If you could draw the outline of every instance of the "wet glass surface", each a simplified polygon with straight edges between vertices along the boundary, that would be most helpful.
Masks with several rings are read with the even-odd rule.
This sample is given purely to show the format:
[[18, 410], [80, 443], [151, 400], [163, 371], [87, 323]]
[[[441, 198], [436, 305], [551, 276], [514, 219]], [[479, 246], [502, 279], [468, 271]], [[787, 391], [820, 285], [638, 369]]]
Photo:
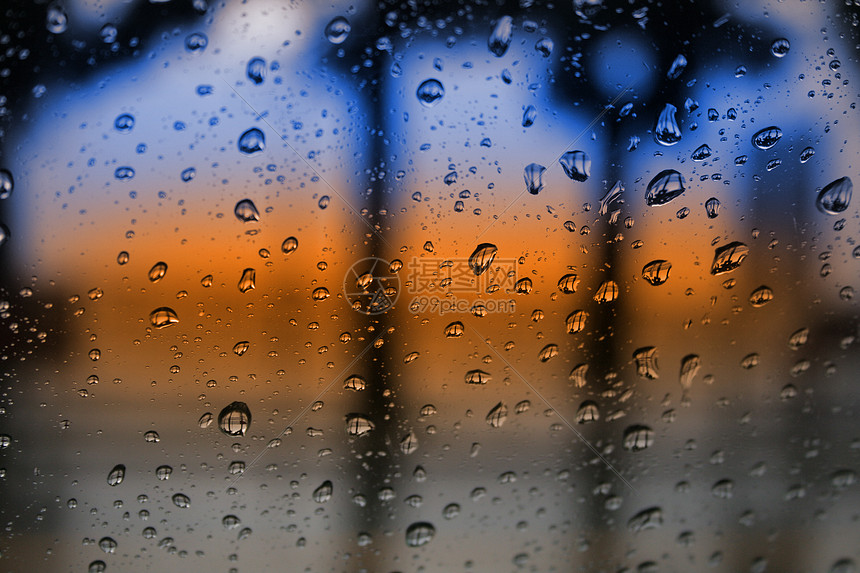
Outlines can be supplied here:
[[851, 196], [858, 173], [858, 8], [848, 3], [776, 2], [659, 4], [650, 2], [330, 3], [166, 1], [96, 2], [4, 3], [0, 28], [0, 362], [3, 379], [0, 400], [0, 569], [7, 571], [661, 571], [858, 571], [860, 424], [858, 415], [858, 209]]

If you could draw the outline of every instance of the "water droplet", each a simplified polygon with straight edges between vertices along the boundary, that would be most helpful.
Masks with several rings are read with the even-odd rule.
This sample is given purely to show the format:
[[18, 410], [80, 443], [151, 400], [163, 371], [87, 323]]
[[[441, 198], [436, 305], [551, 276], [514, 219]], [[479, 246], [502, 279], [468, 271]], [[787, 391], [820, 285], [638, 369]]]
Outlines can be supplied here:
[[705, 206], [706, 213], [708, 218], [712, 219], [717, 217], [719, 213], [719, 209], [721, 205], [720, 201], [716, 197], [711, 197], [706, 201]]
[[101, 353], [99, 349], [95, 348], [90, 350], [88, 354], [89, 358], [93, 361], [97, 361], [100, 359]]
[[608, 280], [602, 283], [593, 297], [598, 303], [607, 303], [615, 301], [618, 297], [620, 292], [618, 285], [614, 281]]
[[326, 26], [324, 32], [326, 39], [333, 44], [337, 45], [343, 43], [347, 38], [351, 30], [351, 26], [348, 20], [342, 16], [338, 16], [331, 20]]
[[245, 223], [255, 221], [259, 221], [259, 213], [253, 201], [249, 199], [244, 199], [237, 202], [234, 208], [234, 213], [237, 219]]
[[323, 287], [317, 287], [312, 293], [312, 299], [315, 301], [322, 301], [327, 299], [331, 295], [327, 288]]
[[123, 166], [116, 169], [114, 175], [117, 180], [128, 180], [132, 179], [135, 175], [135, 170], [131, 167], [127, 166]]
[[227, 435], [234, 436], [244, 436], [251, 423], [252, 418], [251, 413], [248, 407], [244, 402], [238, 401], [234, 401], [222, 409], [218, 416], [218, 425], [220, 430]]
[[67, 29], [68, 19], [66, 14], [60, 4], [51, 4], [48, 8], [46, 18], [46, 27], [48, 31], [54, 34], [61, 34]]
[[314, 490], [313, 494], [313, 498], [316, 503], [325, 503], [331, 499], [333, 491], [333, 485], [331, 481], [325, 480], [319, 487]]
[[160, 436], [155, 430], [151, 430], [144, 433], [144, 438], [147, 443], [158, 443], [160, 440]]
[[538, 357], [541, 362], [547, 362], [552, 358], [558, 355], [559, 351], [557, 344], [547, 344], [539, 353]]
[[118, 254], [117, 259], [117, 263], [120, 265], [124, 265], [128, 263], [130, 258], [129, 253], [125, 251], [122, 251]]
[[463, 323], [459, 321], [456, 321], [451, 323], [445, 327], [444, 333], [447, 338], [454, 338], [463, 336], [464, 332], [464, 327]]
[[628, 530], [635, 534], [645, 530], [660, 528], [663, 524], [663, 519], [661, 507], [652, 507], [641, 511], [629, 519], [627, 526]]
[[790, 43], [787, 39], [783, 38], [778, 38], [773, 41], [771, 45], [771, 52], [774, 56], [778, 58], [782, 58], [788, 54], [790, 50]]
[[175, 506], [181, 508], [186, 508], [190, 507], [190, 498], [186, 495], [181, 493], [177, 493], [172, 496], [172, 501]]
[[418, 448], [418, 441], [415, 433], [411, 431], [401, 439], [400, 444], [400, 449], [403, 453], [407, 455], [415, 452]]
[[735, 241], [716, 249], [710, 272], [713, 276], [729, 272], [738, 268], [749, 253], [749, 247], [743, 243]]
[[588, 314], [588, 313], [583, 310], [577, 310], [570, 314], [566, 319], [566, 327], [567, 333], [572, 334], [583, 332]]
[[246, 73], [247, 77], [256, 85], [263, 83], [265, 77], [266, 67], [266, 63], [264, 59], [259, 57], [254, 57], [247, 62]]
[[403, 360], [404, 364], [409, 364], [415, 361], [420, 355], [420, 353], [418, 352], [413, 351], [405, 355]]
[[289, 254], [296, 250], [298, 246], [298, 242], [297, 238], [293, 237], [288, 237], [282, 242], [281, 249], [285, 254]]
[[124, 464], [118, 464], [110, 471], [107, 477], [107, 483], [111, 486], [116, 486], [122, 483], [125, 476], [126, 468]]
[[179, 320], [174, 310], [168, 307], [160, 307], [150, 312], [150, 323], [156, 328], [165, 328], [173, 325], [179, 322]]
[[185, 169], [181, 173], [181, 178], [183, 182], [188, 182], [192, 180], [196, 175], [196, 170], [193, 166]]
[[707, 144], [703, 144], [693, 151], [691, 157], [693, 161], [703, 161], [708, 158], [712, 155], [712, 150]]
[[530, 294], [533, 288], [533, 283], [531, 279], [527, 277], [523, 277], [525, 278], [520, 279], [515, 283], [514, 288], [515, 292], [519, 294]]
[[537, 111], [534, 105], [528, 105], [525, 109], [523, 114], [522, 121], [522, 125], [525, 129], [533, 125], [536, 119]]
[[654, 177], [648, 185], [646, 190], [645, 201], [648, 206], [659, 206], [667, 204], [681, 195], [685, 192], [685, 181], [682, 175], [677, 171], [669, 169], [661, 172]]
[[430, 78], [426, 80], [419, 85], [416, 94], [420, 103], [425, 107], [429, 108], [437, 105], [444, 96], [445, 92], [443, 85], [438, 80]]
[[621, 207], [624, 203], [622, 196], [625, 189], [621, 181], [617, 181], [603, 196], [600, 200], [600, 206], [598, 212], [601, 216], [609, 215], [609, 224], [615, 224], [620, 213]]
[[158, 262], [149, 270], [148, 275], [149, 280], [154, 283], [162, 279], [165, 275], [167, 271], [168, 265], [164, 262]]
[[156, 468], [156, 476], [158, 480], [164, 481], [169, 479], [173, 471], [172, 467], [168, 465], [161, 465]]
[[673, 61], [667, 73], [667, 78], [671, 80], [677, 79], [683, 72], [686, 67], [688, 62], [686, 58], [683, 54], [679, 54]]
[[105, 573], [106, 569], [106, 565], [104, 561], [97, 560], [90, 563], [88, 567], [88, 573]]
[[580, 405], [575, 415], [575, 421], [580, 424], [584, 424], [594, 422], [600, 420], [600, 414], [598, 406], [596, 402], [589, 400], [585, 400]]
[[346, 417], [346, 430], [349, 435], [356, 436], [361, 436], [365, 435], [373, 430], [375, 426], [368, 418], [360, 414], [351, 414]]
[[537, 41], [535, 45], [535, 49], [545, 58], [550, 56], [553, 50], [554, 46], [554, 42], [549, 38], [544, 37]]
[[851, 559], [845, 558], [837, 561], [830, 567], [829, 573], [857, 573], [857, 568], [855, 562]]
[[201, 52], [208, 46], [208, 37], [202, 33], [196, 32], [186, 36], [185, 43], [186, 50], [192, 53]]
[[327, 195], [322, 195], [318, 201], [318, 205], [320, 209], [326, 209], [328, 206], [330, 202], [330, 197]]
[[433, 404], [428, 404], [423, 406], [420, 411], [420, 415], [423, 417], [434, 415], [437, 413], [437, 409]]
[[675, 114], [678, 108], [671, 104], [666, 104], [658, 119], [657, 123], [654, 130], [654, 137], [658, 144], [669, 146], [676, 144], [681, 138], [681, 133], [675, 118]]
[[506, 405], [502, 402], [500, 402], [490, 410], [486, 417], [486, 422], [491, 426], [495, 428], [501, 427], [504, 423], [507, 417], [508, 410]]
[[637, 375], [641, 378], [654, 380], [658, 378], [657, 348], [652, 346], [640, 348], [634, 351], [633, 358], [636, 364]]
[[634, 452], [643, 450], [653, 445], [654, 436], [654, 432], [650, 427], [642, 425], [629, 426], [624, 432], [623, 441], [623, 446], [625, 450]]
[[199, 419], [198, 422], [198, 426], [203, 429], [208, 428], [211, 424], [214, 418], [213, 414], [209, 412], [205, 412]]
[[465, 376], [465, 382], [468, 384], [482, 385], [486, 383], [491, 380], [490, 374], [484, 371], [477, 369], [468, 371]]
[[265, 135], [259, 128], [250, 128], [241, 135], [238, 142], [238, 147], [239, 151], [247, 155], [251, 155], [255, 153], [263, 151], [265, 148]]
[[444, 518], [449, 520], [454, 518], [458, 516], [460, 512], [460, 508], [459, 504], [455, 503], [451, 503], [446, 505], [442, 513]]
[[642, 270], [642, 277], [649, 283], [654, 286], [662, 285], [668, 278], [672, 266], [670, 262], [665, 260], [653, 260], [645, 265]]
[[806, 344], [808, 340], [809, 330], [808, 328], [802, 328], [797, 330], [791, 334], [788, 340], [788, 346], [793, 350], [798, 350], [802, 346]]
[[528, 192], [533, 195], [537, 195], [543, 188], [542, 176], [546, 169], [544, 166], [536, 163], [531, 163], [524, 168], [524, 179]]
[[493, 261], [498, 250], [494, 244], [490, 243], [483, 243], [478, 245], [469, 258], [468, 263], [470, 268], [475, 276], [479, 276], [489, 268]]
[[693, 380], [701, 367], [701, 360], [699, 356], [695, 354], [689, 354], [682, 358], [679, 376], [679, 382], [682, 388], [682, 402], [689, 402], [689, 392], [692, 386]]
[[488, 42], [488, 49], [497, 57], [502, 57], [508, 49], [512, 38], [512, 31], [513, 17], [505, 15], [501, 17], [496, 23], [494, 28], [489, 37]]
[[212, 286], [214, 279], [214, 277], [210, 274], [201, 278], [201, 284], [204, 288], [208, 288]]
[[780, 128], [775, 126], [771, 126], [758, 131], [754, 134], [751, 141], [755, 147], [761, 150], [766, 150], [772, 148], [779, 141], [783, 134]]
[[356, 391], [361, 391], [365, 390], [367, 385], [366, 380], [362, 377], [358, 375], [352, 375], [346, 379], [344, 386], [345, 389]]
[[801, 151], [800, 156], [800, 162], [805, 163], [815, 155], [815, 150], [811, 147], [807, 147]]
[[817, 198], [816, 203], [817, 208], [823, 213], [833, 215], [843, 212], [848, 208], [853, 194], [853, 183], [849, 177], [843, 177], [830, 183], [822, 189]]
[[135, 123], [135, 119], [133, 115], [126, 113], [118, 115], [114, 122], [114, 126], [117, 131], [124, 132], [128, 132], [133, 128]]
[[222, 524], [226, 529], [231, 530], [237, 528], [241, 525], [241, 521], [237, 516], [233, 515], [225, 515], [222, 519]]
[[419, 521], [406, 528], [406, 544], [410, 547], [420, 547], [423, 545], [427, 545], [436, 533], [436, 528], [431, 524], [424, 521]]
[[241, 356], [245, 354], [250, 347], [249, 341], [240, 341], [235, 344], [232, 350], [237, 356]]
[[571, 371], [569, 375], [569, 380], [572, 381], [577, 388], [582, 388], [587, 384], [586, 375], [589, 368], [588, 364], [583, 363], [574, 367]]
[[566, 274], [560, 278], [557, 284], [558, 289], [563, 293], [568, 294], [576, 293], [576, 289], [580, 281], [576, 274]]
[[752, 292], [749, 299], [750, 303], [753, 307], [758, 308], [763, 306], [772, 300], [773, 300], [774, 296], [773, 290], [766, 286], [760, 286]]
[[251, 290], [255, 289], [255, 269], [251, 268], [244, 269], [241, 277], [238, 283], [238, 288], [241, 293], [245, 293]]
[[715, 483], [712, 487], [711, 492], [715, 497], [723, 499], [728, 499], [732, 497], [734, 484], [732, 480], [724, 479]]

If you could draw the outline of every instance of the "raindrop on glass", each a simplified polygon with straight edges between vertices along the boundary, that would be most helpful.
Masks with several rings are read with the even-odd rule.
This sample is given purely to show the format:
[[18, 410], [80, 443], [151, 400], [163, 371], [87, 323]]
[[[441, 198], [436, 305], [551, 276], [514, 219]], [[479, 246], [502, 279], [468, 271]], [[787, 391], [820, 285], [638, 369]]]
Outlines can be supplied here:
[[324, 33], [327, 40], [333, 44], [337, 45], [343, 43], [347, 38], [351, 30], [351, 26], [348, 20], [342, 16], [338, 16], [333, 19], [326, 25]]
[[494, 244], [488, 243], [483, 243], [478, 245], [469, 258], [468, 263], [470, 268], [475, 276], [479, 276], [487, 270], [491, 265], [495, 257], [498, 250]]
[[651, 285], [656, 286], [664, 284], [668, 278], [672, 266], [670, 262], [665, 260], [653, 260], [644, 266], [642, 270], [642, 277]]
[[259, 128], [250, 128], [241, 135], [238, 142], [238, 147], [239, 151], [247, 155], [251, 155], [255, 153], [263, 151], [265, 148], [265, 135]]
[[754, 134], [751, 141], [755, 147], [761, 150], [766, 150], [772, 148], [779, 141], [783, 134], [780, 128], [775, 126], [771, 126], [758, 131]]
[[834, 215], [844, 212], [849, 207], [853, 192], [853, 183], [849, 177], [843, 177], [830, 183], [822, 189], [816, 200], [816, 206], [822, 213]]
[[107, 477], [107, 483], [111, 486], [116, 486], [122, 483], [125, 476], [126, 468], [124, 464], [118, 464], [110, 471]]
[[445, 94], [444, 86], [438, 80], [430, 78], [426, 80], [419, 85], [416, 94], [419, 101], [424, 107], [432, 107], [438, 104]]
[[512, 32], [513, 18], [510, 16], [502, 16], [497, 22], [488, 39], [488, 49], [497, 57], [502, 57], [507, 51], [512, 39]]
[[533, 195], [537, 195], [543, 188], [542, 176], [546, 168], [538, 163], [531, 163], [524, 168], [524, 179], [528, 192]]
[[654, 177], [647, 186], [645, 201], [648, 206], [659, 206], [667, 204], [684, 193], [686, 189], [684, 177], [677, 171], [669, 169], [661, 172]]
[[259, 57], [254, 57], [247, 62], [246, 73], [247, 77], [256, 85], [263, 83], [265, 76], [266, 68], [266, 64], [265, 60]]
[[174, 310], [168, 307], [161, 307], [154, 310], [150, 314], [150, 322], [154, 327], [159, 329], [171, 326], [179, 322], [179, 320]]
[[666, 104], [658, 119], [657, 123], [654, 130], [654, 137], [658, 144], [669, 146], [676, 144], [681, 138], [681, 133], [675, 118], [675, 114], [678, 108], [671, 104]]
[[222, 409], [218, 416], [218, 425], [220, 430], [227, 435], [234, 436], [244, 436], [251, 423], [252, 416], [248, 407], [244, 402], [238, 401], [234, 401]]
[[243, 222], [259, 221], [259, 213], [254, 203], [249, 199], [244, 199], [237, 202], [234, 208], [234, 213], [237, 219]]

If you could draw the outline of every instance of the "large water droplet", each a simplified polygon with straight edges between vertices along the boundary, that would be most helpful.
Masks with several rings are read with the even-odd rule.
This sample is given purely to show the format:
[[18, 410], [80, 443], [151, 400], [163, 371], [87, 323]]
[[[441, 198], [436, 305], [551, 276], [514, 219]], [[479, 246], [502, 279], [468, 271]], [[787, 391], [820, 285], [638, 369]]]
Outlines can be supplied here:
[[330, 500], [332, 496], [333, 490], [333, 485], [331, 481], [325, 480], [319, 487], [314, 490], [313, 494], [313, 498], [316, 503], [324, 503]]
[[401, 439], [400, 444], [400, 449], [403, 453], [407, 455], [412, 453], [416, 451], [418, 447], [418, 442], [417, 437], [414, 432], [411, 431]]
[[756, 308], [761, 307], [773, 300], [774, 296], [772, 289], [763, 285], [754, 290], [751, 294], [749, 300], [751, 305]]
[[168, 480], [172, 474], [173, 470], [172, 466], [166, 465], [161, 465], [156, 468], [156, 476], [158, 480], [163, 481]]
[[4, 169], [0, 169], [0, 200], [6, 199], [10, 196], [14, 189], [14, 180], [12, 174], [8, 170]]
[[683, 54], [679, 54], [673, 61], [667, 73], [667, 78], [671, 80], [677, 79], [681, 75], [685, 69], [688, 62], [686, 58]]
[[525, 109], [523, 114], [522, 121], [522, 126], [526, 128], [532, 126], [536, 119], [537, 115], [537, 111], [534, 105], [528, 105]]
[[88, 573], [105, 573], [107, 567], [105, 561], [97, 560], [90, 563], [88, 567]]
[[54, 34], [61, 34], [67, 29], [68, 19], [66, 14], [60, 4], [53, 4], [48, 7], [46, 18], [46, 27], [48, 31]]
[[150, 323], [156, 328], [165, 328], [173, 325], [179, 322], [179, 320], [174, 310], [168, 307], [160, 307], [150, 312]]
[[282, 242], [281, 249], [285, 254], [289, 254], [296, 250], [298, 246], [298, 242], [297, 238], [293, 237], [288, 237]]
[[637, 375], [641, 378], [654, 380], [658, 378], [657, 348], [652, 346], [640, 348], [634, 351], [633, 358], [636, 364]]
[[542, 176], [546, 169], [545, 167], [537, 163], [531, 163], [524, 168], [524, 179], [528, 192], [533, 195], [537, 195], [543, 188]]
[[653, 260], [645, 265], [642, 270], [642, 276], [647, 282], [654, 286], [662, 285], [668, 278], [672, 266], [670, 262], [665, 260]]
[[588, 313], [583, 310], [577, 310], [570, 314], [566, 319], [566, 327], [567, 333], [572, 334], [578, 333], [583, 331], [588, 315]]
[[751, 141], [756, 148], [763, 150], [769, 149], [775, 145], [779, 141], [783, 134], [780, 128], [775, 126], [771, 126], [758, 131], [754, 134]]
[[807, 343], [809, 334], [809, 328], [801, 328], [792, 333], [789, 338], [788, 342], [788, 346], [793, 350], [798, 350], [799, 348]]
[[162, 279], [165, 275], [167, 271], [168, 267], [165, 262], [157, 262], [149, 271], [148, 276], [149, 280], [154, 283]]
[[250, 347], [249, 341], [240, 341], [235, 344], [233, 348], [233, 352], [238, 356], [244, 355]]
[[600, 414], [598, 406], [596, 402], [590, 400], [586, 400], [582, 402], [577, 411], [574, 418], [577, 423], [582, 424], [590, 423], [599, 420]]
[[246, 73], [247, 77], [256, 85], [263, 83], [265, 77], [266, 67], [266, 63], [264, 59], [259, 57], [254, 57], [247, 62]]
[[478, 245], [469, 258], [468, 263], [470, 268], [475, 275], [479, 276], [487, 270], [491, 265], [494, 259], [498, 249], [494, 244], [488, 243], [483, 243]]
[[495, 26], [488, 39], [488, 49], [497, 57], [502, 57], [507, 51], [512, 39], [512, 33], [513, 17], [505, 15], [498, 19]]
[[111, 554], [115, 553], [117, 543], [113, 538], [109, 537], [103, 537], [98, 543], [100, 549], [107, 554]]
[[620, 290], [616, 282], [609, 280], [602, 283], [593, 297], [598, 303], [607, 303], [615, 301], [618, 297], [620, 293]]
[[693, 161], [703, 161], [712, 155], [712, 150], [707, 144], [703, 144], [693, 151], [691, 157]]
[[716, 197], [711, 197], [706, 201], [705, 206], [706, 214], [709, 219], [717, 218], [721, 205], [720, 201]]
[[332, 19], [326, 26], [324, 32], [326, 39], [333, 44], [337, 45], [343, 43], [347, 38], [351, 30], [351, 26], [348, 20], [344, 16], [339, 16]]
[[191, 502], [189, 497], [186, 495], [181, 493], [177, 493], [172, 496], [172, 501], [175, 506], [181, 508], [186, 508], [190, 507]]
[[583, 388], [587, 383], [586, 375], [589, 368], [589, 365], [585, 363], [581, 363], [574, 367], [569, 374], [569, 380], [572, 381], [577, 388]]
[[566, 274], [560, 278], [557, 284], [558, 289], [563, 293], [568, 294], [572, 294], [576, 292], [576, 289], [580, 281], [576, 274]]
[[643, 450], [653, 445], [654, 437], [654, 432], [650, 427], [642, 425], [634, 425], [629, 427], [624, 431], [623, 442], [624, 449], [635, 452]]
[[430, 108], [438, 104], [445, 94], [444, 86], [438, 80], [430, 78], [426, 80], [419, 85], [416, 94], [419, 101], [423, 106]]
[[784, 57], [789, 53], [790, 49], [790, 43], [788, 39], [782, 38], [778, 38], [773, 41], [771, 45], [771, 52], [775, 57], [780, 58]]
[[662, 526], [663, 522], [662, 511], [660, 507], [652, 507], [641, 511], [632, 517], [631, 517], [627, 524], [628, 530], [634, 533], [638, 533], [644, 530], [658, 528]]
[[830, 183], [822, 189], [817, 198], [816, 205], [821, 212], [832, 215], [838, 214], [846, 210], [850, 203], [853, 192], [853, 183], [849, 177], [843, 177]]
[[681, 133], [675, 118], [675, 114], [678, 108], [671, 104], [666, 104], [658, 119], [657, 123], [654, 130], [654, 138], [660, 145], [669, 146], [676, 144], [681, 138]]
[[238, 283], [238, 288], [241, 293], [245, 293], [251, 290], [255, 289], [255, 269], [251, 268], [244, 269], [241, 277]]
[[459, 321], [455, 321], [446, 326], [444, 333], [447, 338], [454, 338], [463, 336], [464, 332], [464, 327], [463, 323]]
[[465, 382], [468, 384], [483, 385], [492, 379], [491, 378], [490, 374], [486, 372], [479, 369], [475, 369], [467, 372], [465, 376]]
[[375, 426], [366, 416], [359, 414], [349, 414], [346, 418], [346, 430], [349, 435], [356, 436], [362, 436], [367, 434], [373, 430]]
[[265, 135], [259, 128], [250, 128], [241, 135], [238, 142], [239, 151], [245, 154], [250, 155], [261, 151], [265, 149]]
[[582, 182], [586, 181], [590, 175], [591, 163], [591, 158], [584, 151], [574, 150], [563, 154], [559, 161], [564, 171], [569, 178], [575, 181]]
[[346, 379], [344, 386], [345, 389], [356, 391], [361, 391], [365, 390], [367, 385], [366, 380], [362, 377], [358, 375], [352, 375]]
[[234, 401], [222, 409], [218, 416], [218, 425], [220, 430], [224, 433], [231, 436], [244, 436], [251, 423], [252, 415], [246, 403], [239, 401]]
[[502, 402], [498, 402], [489, 412], [486, 417], [486, 421], [491, 427], [498, 428], [502, 426], [506, 420], [508, 411], [507, 406]]
[[111, 486], [116, 486], [122, 483], [124, 479], [126, 470], [126, 466], [122, 464], [118, 464], [110, 471], [107, 477], [107, 483]]
[[407, 528], [405, 537], [406, 543], [409, 547], [420, 547], [430, 542], [435, 534], [435, 529], [433, 525], [427, 522], [418, 522], [412, 524]]
[[737, 269], [749, 253], [749, 248], [746, 244], [735, 241], [716, 249], [710, 273], [713, 275], [717, 275], [729, 272]]
[[541, 362], [547, 362], [552, 358], [558, 355], [559, 351], [558, 345], [554, 344], [548, 344], [543, 347], [539, 353], [538, 357]]
[[253, 201], [249, 199], [244, 199], [237, 202], [234, 208], [234, 213], [237, 219], [245, 223], [255, 221], [259, 221], [259, 213]]
[[131, 167], [127, 166], [117, 167], [114, 173], [114, 177], [119, 180], [128, 180], [132, 179], [135, 175], [135, 170]]
[[685, 192], [685, 181], [683, 177], [679, 172], [672, 169], [667, 169], [657, 174], [650, 182], [647, 187], [645, 198], [647, 206], [659, 206], [667, 204], [681, 195]]

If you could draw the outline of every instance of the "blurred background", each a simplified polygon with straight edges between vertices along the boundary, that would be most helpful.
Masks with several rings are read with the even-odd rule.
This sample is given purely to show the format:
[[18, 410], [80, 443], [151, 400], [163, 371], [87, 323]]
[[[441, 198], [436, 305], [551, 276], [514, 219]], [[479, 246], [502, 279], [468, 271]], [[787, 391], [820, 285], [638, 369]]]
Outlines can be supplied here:
[[4, 3], [0, 23], [0, 373], [0, 568], [4, 571], [637, 571], [857, 572], [860, 525], [858, 386], [858, 209], [850, 194], [858, 172], [858, 6], [847, 3], [777, 2], [457, 2], [105, 1], [15, 2]]

